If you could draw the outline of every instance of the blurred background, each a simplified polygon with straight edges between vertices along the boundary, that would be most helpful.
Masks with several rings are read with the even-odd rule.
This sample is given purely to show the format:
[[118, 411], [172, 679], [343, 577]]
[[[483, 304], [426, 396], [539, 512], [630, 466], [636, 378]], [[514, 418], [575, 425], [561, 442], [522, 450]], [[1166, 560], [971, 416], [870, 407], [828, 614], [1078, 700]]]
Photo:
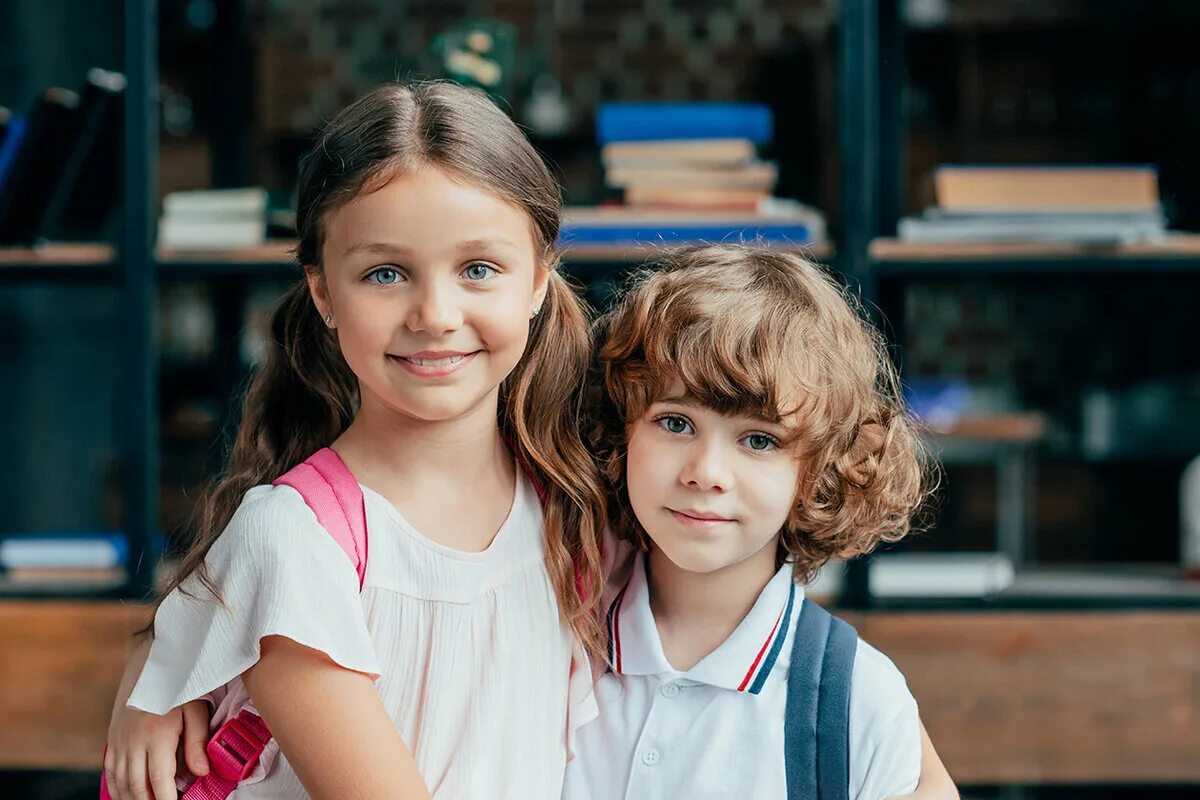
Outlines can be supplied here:
[[837, 606], [905, 671], [931, 734], [966, 798], [1200, 798], [1200, 159], [1200, 4], [1186, 0], [340, 0], [6, 0], [0, 7], [0, 440], [5, 455], [0, 501], [0, 795], [27, 798], [93, 797], [113, 690], [145, 601], [188, 538], [191, 507], [205, 479], [220, 469], [274, 301], [301, 274], [290, 258], [297, 164], [325, 120], [384, 80], [445, 77], [487, 90], [527, 132], [565, 188], [564, 267], [600, 309], [624, 272], [653, 258], [654, 246], [684, 240], [756, 241], [810, 255], [846, 281], [881, 326], [944, 472], [923, 532], [868, 560], [829, 566], [811, 590]]

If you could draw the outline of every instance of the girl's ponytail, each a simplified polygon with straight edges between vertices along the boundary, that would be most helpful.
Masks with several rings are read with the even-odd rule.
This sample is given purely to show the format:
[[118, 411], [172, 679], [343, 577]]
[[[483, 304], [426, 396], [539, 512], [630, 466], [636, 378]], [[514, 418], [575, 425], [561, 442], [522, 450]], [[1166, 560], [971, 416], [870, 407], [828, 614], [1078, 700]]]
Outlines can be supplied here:
[[233, 516], [246, 491], [255, 486], [271, 481], [334, 440], [351, 424], [357, 405], [357, 384], [340, 352], [335, 335], [323, 323], [311, 299], [307, 282], [302, 279], [286, 293], [273, 314], [265, 358], [246, 390], [241, 419], [225, 474], [207, 489], [197, 505], [195, 537], [163, 595], [170, 592], [194, 572], [215, 597], [220, 595], [204, 570], [205, 555]]
[[544, 509], [548, 568], [555, 586], [560, 608], [585, 644], [599, 652], [601, 645], [601, 628], [596, 610], [602, 587], [599, 541], [604, 524], [605, 498], [598, 470], [581, 437], [592, 349], [587, 307], [556, 270], [550, 274], [546, 299], [532, 325], [529, 345], [524, 357], [502, 386], [502, 430], [545, 490]]

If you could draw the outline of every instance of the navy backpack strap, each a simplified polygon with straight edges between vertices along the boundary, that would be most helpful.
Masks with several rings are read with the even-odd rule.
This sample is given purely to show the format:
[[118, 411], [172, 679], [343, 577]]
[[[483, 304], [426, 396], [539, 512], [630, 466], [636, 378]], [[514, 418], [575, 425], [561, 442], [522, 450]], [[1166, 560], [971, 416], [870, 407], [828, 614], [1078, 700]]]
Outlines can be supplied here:
[[785, 762], [789, 800], [849, 800], [849, 710], [851, 682], [858, 637], [853, 627], [833, 615], [806, 597], [797, 621], [788, 680], [788, 689], [785, 716]]

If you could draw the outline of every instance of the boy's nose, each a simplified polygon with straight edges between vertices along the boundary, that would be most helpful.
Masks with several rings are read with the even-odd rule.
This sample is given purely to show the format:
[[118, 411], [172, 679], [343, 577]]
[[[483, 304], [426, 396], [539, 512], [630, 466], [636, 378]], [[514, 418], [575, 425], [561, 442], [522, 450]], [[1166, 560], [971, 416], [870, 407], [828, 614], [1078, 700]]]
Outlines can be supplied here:
[[697, 442], [693, 448], [680, 476], [681, 482], [688, 487], [704, 491], [726, 491], [732, 487], [732, 476], [727, 464], [727, 456], [719, 446]]

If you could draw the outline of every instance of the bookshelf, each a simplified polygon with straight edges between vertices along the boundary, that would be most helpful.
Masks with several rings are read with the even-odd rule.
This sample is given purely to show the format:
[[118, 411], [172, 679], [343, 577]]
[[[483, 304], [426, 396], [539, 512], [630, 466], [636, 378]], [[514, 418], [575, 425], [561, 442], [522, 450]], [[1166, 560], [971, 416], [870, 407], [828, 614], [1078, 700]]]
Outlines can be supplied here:
[[[1148, 568], [1116, 576], [1066, 570], [1028, 571], [1008, 593], [978, 602], [884, 604], [866, 594], [866, 563], [855, 562], [842, 605], [865, 638], [888, 653], [907, 675], [930, 730], [954, 776], [964, 783], [1200, 782], [1189, 723], [1200, 716], [1200, 592], [1169, 572]], [[88, 245], [0, 251], [0, 283], [68, 279], [110, 284], [122, 294], [122, 385], [121, 462], [126, 525], [138, 568], [125, 586], [77, 600], [54, 594], [19, 600], [0, 589], [0, 672], [13, 677], [0, 692], [0, 768], [96, 769], [111, 701], [133, 629], [144, 621], [147, 608], [127, 600], [146, 597], [152, 588], [150, 534], [157, 526], [164, 429], [160, 428], [159, 379], [175, 366], [161, 363], [155, 347], [157, 290], [167, 283], [208, 282], [217, 288], [220, 360], [236, 357], [236, 333], [248, 283], [298, 278], [287, 241], [229, 252], [167, 252], [154, 249], [156, 138], [156, 0], [124, 0], [127, 86], [123, 228], [118, 248]], [[837, 250], [804, 251], [835, 264], [870, 304], [879, 302], [890, 285], [923, 275], [951, 281], [966, 275], [1027, 276], [1081, 272], [1200, 272], [1200, 236], [1181, 237], [1159, 245], [1108, 250], [1040, 244], [913, 246], [886, 237], [888, 224], [899, 216], [901, 126], [898, 69], [899, 0], [842, 0], [837, 36], [841, 231]], [[938, 437], [936, 444], [973, 459], [1035, 447], [1044, 425], [1033, 418], [972, 419]], [[568, 272], [592, 276], [641, 264], [649, 254], [642, 249], [578, 247], [564, 254]], [[236, 377], [215, 366], [205, 379], [225, 384]]]

